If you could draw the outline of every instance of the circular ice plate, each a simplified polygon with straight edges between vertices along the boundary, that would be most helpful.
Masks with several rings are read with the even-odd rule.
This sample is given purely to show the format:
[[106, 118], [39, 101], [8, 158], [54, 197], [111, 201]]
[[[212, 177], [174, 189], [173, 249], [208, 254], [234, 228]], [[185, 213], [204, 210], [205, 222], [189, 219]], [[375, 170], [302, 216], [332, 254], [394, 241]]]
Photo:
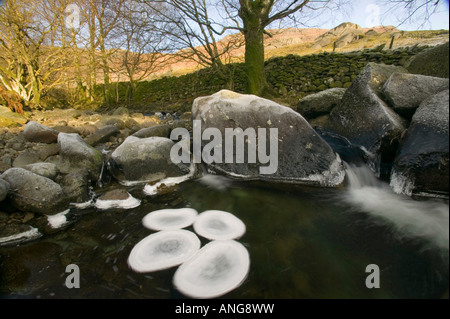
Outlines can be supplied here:
[[238, 218], [230, 213], [222, 211], [213, 210], [203, 212], [199, 215], [193, 226], [196, 233], [201, 236], [208, 239], [213, 240], [226, 240], [237, 239], [243, 236], [246, 231], [246, 227], [244, 223]]
[[246, 278], [248, 274], [250, 266], [250, 260], [248, 250], [241, 244], [231, 239], [226, 241], [213, 241], [204, 246], [195, 256], [184, 263], [179, 267], [175, 273], [173, 280], [174, 285], [180, 292], [189, 297], [196, 298], [213, 298], [221, 296], [240, 286]]
[[194, 255], [199, 249], [201, 244], [199, 238], [192, 232], [185, 230], [173, 230], [169, 231], [162, 231], [151, 235], [145, 238], [136, 245], [132, 250], [129, 256], [128, 261], [130, 268], [139, 273], [150, 272], [166, 269], [176, 266], [184, 262]]
[[142, 221], [143, 225], [148, 229], [160, 231], [161, 230], [170, 230], [181, 229], [192, 225], [197, 217], [198, 213], [195, 209], [187, 208], [183, 208], [179, 209], [166, 209], [155, 211], [145, 216]]

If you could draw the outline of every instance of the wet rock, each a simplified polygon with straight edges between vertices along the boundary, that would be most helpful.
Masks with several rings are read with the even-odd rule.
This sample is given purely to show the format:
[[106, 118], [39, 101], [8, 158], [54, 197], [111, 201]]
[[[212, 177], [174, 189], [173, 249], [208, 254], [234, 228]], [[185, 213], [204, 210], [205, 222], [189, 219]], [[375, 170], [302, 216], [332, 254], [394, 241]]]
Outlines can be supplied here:
[[97, 181], [101, 171], [103, 163], [103, 157], [101, 152], [90, 146], [77, 134], [69, 134], [61, 133], [58, 138], [58, 143], [60, 150], [61, 161], [59, 167], [61, 173], [66, 174], [72, 173], [76, 171], [81, 172], [82, 175], [86, 175], [93, 181]]
[[98, 131], [98, 127], [94, 125], [90, 124], [85, 124], [87, 125], [83, 125], [78, 128], [79, 134], [84, 137], [86, 137], [95, 133]]
[[336, 105], [340, 102], [346, 91], [346, 89], [339, 88], [330, 89], [304, 97], [306, 98], [301, 99], [298, 105], [297, 110], [302, 116], [308, 119], [316, 118], [323, 115], [329, 114]]
[[43, 161], [47, 160], [50, 157], [59, 154], [59, 145], [57, 144], [44, 144], [40, 143], [33, 146], [33, 150], [36, 155]]
[[56, 130], [45, 126], [31, 120], [25, 127], [24, 132], [24, 136], [26, 140], [30, 142], [43, 143], [49, 144], [56, 143], [58, 136], [59, 132]]
[[[326, 186], [336, 186], [342, 183], [345, 175], [340, 158], [336, 155], [328, 144], [317, 134], [303, 117], [291, 109], [280, 105], [272, 101], [249, 95], [242, 95], [227, 90], [223, 90], [211, 96], [199, 98], [194, 101], [192, 112], [194, 121], [194, 135], [200, 120], [202, 135], [205, 130], [210, 128], [217, 129], [221, 132], [220, 146], [221, 150], [220, 159], [209, 161], [208, 168], [216, 173], [242, 179], [256, 179], [285, 182], [301, 183]], [[226, 144], [226, 129], [234, 130], [238, 128], [245, 131], [249, 129], [255, 133], [261, 141], [265, 137], [265, 143], [256, 141], [256, 136], [251, 141], [249, 137], [244, 145], [247, 150], [252, 146], [260, 148], [266, 145], [266, 153], [272, 154], [268, 160], [263, 160], [259, 152], [264, 150], [259, 149], [257, 163], [249, 163], [247, 155], [243, 161], [245, 163], [236, 163], [236, 152], [234, 147], [233, 164], [225, 159], [226, 153], [223, 148]], [[265, 136], [258, 135], [260, 129], [264, 129]], [[210, 141], [203, 141], [203, 148]], [[277, 146], [277, 154], [272, 153]], [[274, 158], [277, 163], [269, 159]], [[244, 150], [246, 155], [250, 152]]]
[[87, 176], [76, 172], [74, 173], [70, 173], [63, 176], [59, 182], [64, 192], [68, 198], [71, 203], [79, 203], [77, 204], [89, 202], [90, 200], [89, 182]]
[[449, 90], [445, 90], [424, 101], [416, 112], [406, 135], [402, 142], [398, 153], [394, 163], [394, 167], [391, 180], [391, 185], [396, 192], [410, 195], [421, 193], [445, 193], [448, 197], [449, 189]]
[[122, 182], [137, 181], [148, 182], [157, 181], [169, 177], [173, 177], [185, 175], [189, 173], [189, 167], [182, 164], [175, 164], [171, 161], [170, 154], [172, 148], [174, 144], [170, 139], [159, 137], [153, 137], [142, 139], [133, 136], [129, 136], [112, 154], [109, 163], [109, 168], [113, 176], [118, 180]]
[[25, 124], [28, 120], [23, 116], [17, 113], [11, 111], [10, 109], [3, 106], [0, 106], [0, 127], [19, 127]]
[[338, 134], [347, 138], [353, 144], [363, 147], [370, 153], [375, 154], [376, 159], [380, 157], [382, 159], [395, 156], [395, 150], [401, 135], [406, 127], [406, 121], [399, 115], [392, 110], [382, 98], [382, 89], [385, 83], [394, 72], [407, 72], [400, 67], [369, 63], [358, 76], [354, 81], [352, 85], [346, 92], [341, 102], [333, 110], [330, 114], [328, 129]]
[[8, 193], [10, 187], [8, 182], [7, 182], [0, 178], [0, 202], [2, 202], [6, 197]]
[[410, 73], [445, 78], [449, 78], [449, 42], [426, 50], [418, 54], [413, 57], [406, 63], [405, 67]]
[[168, 125], [157, 125], [159, 126], [150, 127], [142, 129], [132, 135], [139, 138], [158, 137], [163, 137], [168, 138], [170, 134], [170, 129]]
[[12, 191], [8, 196], [13, 206], [22, 211], [28, 211], [43, 214], [51, 215], [59, 213], [68, 208], [68, 201], [60, 185], [45, 177], [33, 173], [21, 168], [11, 168], [0, 176], [9, 183]]
[[68, 125], [62, 126], [58, 125], [58, 126], [53, 127], [53, 129], [61, 133], [72, 134], [77, 134], [80, 132], [77, 129], [71, 126], [66, 126]]
[[35, 164], [30, 164], [23, 167], [23, 168], [32, 172], [36, 174], [50, 179], [53, 180], [55, 179], [59, 172], [59, 171], [56, 165], [51, 163], [33, 163]]
[[385, 84], [383, 88], [383, 93], [387, 100], [396, 112], [410, 119], [411, 119], [417, 109], [423, 101], [429, 97], [449, 88], [449, 79], [403, 73], [394, 73]]
[[119, 129], [116, 126], [112, 125], [108, 125], [103, 127], [85, 139], [86, 143], [92, 146], [96, 146], [97, 144], [104, 143], [110, 140], [111, 137], [115, 136], [120, 133]]
[[22, 168], [27, 165], [35, 163], [41, 162], [39, 155], [33, 152], [29, 151], [26, 151], [22, 153], [14, 160], [13, 165], [13, 167], [20, 168]]

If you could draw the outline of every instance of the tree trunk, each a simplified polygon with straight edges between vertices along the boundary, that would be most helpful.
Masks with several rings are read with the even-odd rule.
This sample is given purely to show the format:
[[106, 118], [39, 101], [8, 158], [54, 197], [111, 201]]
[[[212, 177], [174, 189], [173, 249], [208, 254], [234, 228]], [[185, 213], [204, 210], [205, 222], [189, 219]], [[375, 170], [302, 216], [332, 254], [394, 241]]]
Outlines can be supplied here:
[[246, 30], [245, 37], [245, 64], [248, 81], [247, 84], [247, 89], [248, 93], [260, 96], [263, 92], [266, 85], [266, 81], [264, 69], [264, 36], [262, 28], [254, 28], [252, 27]]
[[264, 21], [267, 19], [269, 10], [265, 10], [267, 9], [263, 3], [257, 2], [252, 3], [252, 4], [248, 6], [242, 7], [239, 14], [243, 22], [245, 42], [245, 65], [247, 76], [247, 93], [261, 96], [267, 86], [267, 84], [264, 69], [264, 31], [265, 25]]

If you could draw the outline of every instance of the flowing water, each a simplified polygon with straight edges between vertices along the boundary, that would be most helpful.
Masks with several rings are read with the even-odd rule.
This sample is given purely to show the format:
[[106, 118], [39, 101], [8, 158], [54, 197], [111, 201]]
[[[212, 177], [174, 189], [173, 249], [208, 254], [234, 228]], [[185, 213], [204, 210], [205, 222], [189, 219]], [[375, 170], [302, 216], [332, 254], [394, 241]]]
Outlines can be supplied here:
[[[449, 270], [449, 201], [419, 201], [394, 194], [387, 184], [377, 179], [367, 167], [348, 165], [346, 185], [341, 190], [250, 182], [238, 182], [222, 177], [208, 175], [200, 179], [182, 183], [174, 193], [154, 197], [144, 196], [140, 185], [128, 189], [135, 197], [143, 198], [141, 207], [130, 210], [115, 210], [102, 212], [91, 209], [72, 212], [77, 220], [62, 231], [21, 246], [0, 248], [0, 298], [184, 298], [173, 286], [172, 281], [176, 268], [145, 274], [134, 273], [127, 265], [127, 259], [134, 245], [153, 232], [142, 227], [142, 218], [151, 211], [167, 208], [191, 207], [201, 212], [207, 210], [222, 210], [231, 212], [246, 224], [247, 232], [239, 241], [248, 249], [251, 262], [249, 274], [241, 286], [223, 297], [227, 298], [448, 298]], [[68, 289], [65, 284], [67, 276], [66, 267], [71, 264], [79, 265], [80, 272], [80, 289]], [[366, 288], [366, 267], [373, 264], [380, 267], [380, 289]], [[203, 246], [209, 242], [201, 238]]]

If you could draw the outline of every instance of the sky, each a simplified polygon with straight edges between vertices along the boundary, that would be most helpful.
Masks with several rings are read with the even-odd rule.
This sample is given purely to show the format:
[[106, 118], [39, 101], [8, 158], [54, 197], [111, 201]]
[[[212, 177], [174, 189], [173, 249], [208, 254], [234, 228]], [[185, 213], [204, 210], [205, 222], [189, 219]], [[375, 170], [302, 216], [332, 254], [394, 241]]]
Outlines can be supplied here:
[[[404, 8], [404, 4], [396, 6], [393, 10], [392, 4], [386, 5], [386, 1], [362, 0], [357, 1], [351, 1], [351, 6], [343, 12], [336, 12], [336, 11], [325, 13], [325, 16], [321, 16], [314, 24], [318, 24], [321, 28], [330, 29], [338, 25], [343, 22], [352, 22], [364, 27], [371, 27], [379, 25], [392, 25], [397, 27], [401, 30], [409, 31], [420, 30], [432, 30], [449, 29], [449, 0], [441, 0], [435, 13], [429, 19], [425, 19], [424, 10], [419, 11], [409, 20], [402, 24], [401, 23], [408, 15], [408, 11]], [[423, 0], [418, 0], [417, 3], [423, 3]]]

